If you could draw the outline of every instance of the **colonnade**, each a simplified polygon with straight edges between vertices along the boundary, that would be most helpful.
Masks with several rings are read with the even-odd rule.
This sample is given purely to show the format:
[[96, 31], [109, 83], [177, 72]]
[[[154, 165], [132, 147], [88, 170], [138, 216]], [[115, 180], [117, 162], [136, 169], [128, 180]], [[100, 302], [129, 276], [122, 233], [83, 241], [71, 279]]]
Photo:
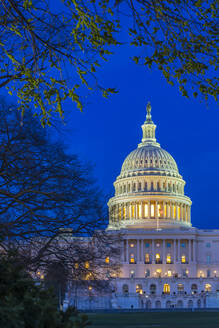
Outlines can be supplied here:
[[[181, 263], [181, 255], [186, 254], [187, 258], [186, 259], [186, 263], [190, 264], [196, 262], [196, 240], [192, 239], [153, 239], [147, 240], [139, 238], [134, 240], [132, 239], [124, 239], [122, 242], [122, 260], [125, 264], [130, 262], [130, 252], [136, 255], [135, 263], [145, 263], [145, 254], [148, 253], [151, 255], [151, 264], [155, 264], [155, 253], [160, 252], [162, 262], [165, 264], [166, 255], [171, 252], [172, 258], [171, 264], [177, 263]], [[146, 251], [144, 246], [146, 241], [150, 244], [150, 249]], [[181, 242], [186, 243], [186, 248], [182, 252], [180, 246], [181, 246]], [[166, 242], [171, 243], [171, 251], [166, 246]], [[161, 244], [158, 250], [157, 246], [156, 248], [155, 242]], [[135, 247], [130, 247], [133, 246]]]
[[120, 221], [130, 219], [145, 219], [147, 218], [174, 219], [177, 221], [181, 221], [190, 223], [190, 205], [189, 205], [174, 201], [168, 201], [170, 202], [164, 201], [165, 202], [157, 201], [149, 201], [145, 202], [129, 202], [118, 204], [112, 205], [110, 208], [110, 216], [112, 221]]

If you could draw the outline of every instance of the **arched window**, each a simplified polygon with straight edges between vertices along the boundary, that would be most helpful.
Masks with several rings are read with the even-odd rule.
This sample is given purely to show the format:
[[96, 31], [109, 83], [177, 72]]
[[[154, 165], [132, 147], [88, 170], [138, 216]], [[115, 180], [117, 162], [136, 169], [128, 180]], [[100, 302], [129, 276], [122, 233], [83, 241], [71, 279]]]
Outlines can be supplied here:
[[163, 289], [163, 293], [166, 294], [170, 294], [170, 285], [168, 284], [164, 284]]
[[126, 295], [129, 293], [129, 288], [127, 284], [124, 284], [122, 288], [123, 294]]
[[134, 278], [135, 274], [135, 272], [136, 271], [132, 270], [130, 272], [130, 278]]
[[156, 294], [156, 285], [155, 284], [151, 284], [150, 287], [150, 294]]
[[143, 294], [142, 285], [141, 284], [137, 284], [136, 287], [136, 293]]
[[207, 283], [206, 285], [205, 283], [205, 291], [207, 292], [211, 292], [212, 287], [211, 284]]
[[186, 263], [186, 257], [187, 256], [183, 255], [181, 257], [181, 263]]
[[135, 263], [135, 261], [134, 254], [130, 254], [130, 263]]
[[148, 268], [145, 272], [145, 277], [150, 277], [150, 270]]
[[183, 308], [183, 301], [182, 300], [178, 300], [176, 306], [178, 308]]
[[171, 255], [169, 254], [167, 254], [166, 258], [166, 262], [167, 264], [171, 264], [172, 262]]
[[145, 255], [145, 263], [150, 263], [150, 256], [147, 252]]
[[161, 307], [161, 303], [158, 299], [155, 303], [155, 308], [156, 308], [160, 309]]
[[171, 308], [171, 301], [167, 301], [166, 304], [166, 308]]
[[151, 308], [151, 301], [149, 299], [146, 303], [146, 308], [149, 309]]
[[177, 285], [177, 292], [180, 294], [184, 293], [184, 285], [180, 283]]
[[160, 264], [161, 262], [161, 257], [159, 253], [156, 253], [155, 258], [155, 260], [156, 264]]
[[200, 308], [201, 308], [201, 300], [199, 298], [197, 302], [197, 307]]

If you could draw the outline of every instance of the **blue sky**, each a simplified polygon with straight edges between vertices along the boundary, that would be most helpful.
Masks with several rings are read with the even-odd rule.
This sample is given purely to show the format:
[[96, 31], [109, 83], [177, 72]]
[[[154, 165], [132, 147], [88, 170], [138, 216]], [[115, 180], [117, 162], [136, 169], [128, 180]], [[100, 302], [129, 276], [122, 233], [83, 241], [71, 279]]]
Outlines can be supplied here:
[[67, 103], [65, 107], [66, 113], [65, 119], [67, 124], [64, 129], [65, 133], [59, 136], [68, 146], [70, 151], [78, 154], [81, 158], [92, 162], [95, 166], [94, 172], [100, 185], [107, 194], [114, 195], [113, 183], [120, 172], [121, 166], [125, 158], [132, 150], [136, 148], [141, 139], [141, 124], [145, 121], [146, 105], [149, 100], [152, 106], [152, 118], [157, 127], [156, 133], [157, 139], [161, 146], [171, 154], [177, 162], [180, 173], [186, 181], [185, 193], [192, 199], [192, 225], [202, 228], [219, 228], [219, 205], [218, 194], [219, 172], [219, 148], [218, 144], [219, 136], [219, 113], [217, 105], [213, 100], [208, 103], [199, 99], [187, 99], [180, 94], [177, 86], [169, 86], [158, 70], [154, 69], [149, 70], [141, 66], [137, 66], [131, 59], [135, 49], [125, 44], [116, 50], [109, 62], [105, 64], [99, 72], [99, 77], [106, 86], [114, 87], [120, 92], [107, 100], [94, 95], [88, 99], [83, 113], [79, 112], [71, 102]]

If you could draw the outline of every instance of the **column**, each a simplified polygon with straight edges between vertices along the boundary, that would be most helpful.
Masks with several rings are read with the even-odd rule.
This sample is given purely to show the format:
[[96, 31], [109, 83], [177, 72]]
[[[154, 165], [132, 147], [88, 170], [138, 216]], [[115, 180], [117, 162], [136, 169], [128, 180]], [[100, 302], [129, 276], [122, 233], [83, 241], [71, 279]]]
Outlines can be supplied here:
[[148, 205], [148, 217], [151, 218], [151, 205], [149, 200]]
[[175, 265], [176, 261], [176, 241], [174, 238], [173, 243], [173, 262]]
[[178, 220], [178, 203], [175, 204], [176, 216], [176, 220]]
[[129, 250], [128, 239], [126, 239], [126, 263], [129, 263]]
[[162, 246], [162, 262], [163, 264], [166, 263], [165, 254], [165, 239], [163, 239]]
[[132, 205], [134, 206], [134, 219], [136, 219], [136, 204]]
[[188, 207], [188, 222], [192, 221], [191, 220], [191, 209], [189, 205]]
[[173, 204], [174, 203], [170, 202], [170, 216], [172, 220], [173, 218]]
[[193, 240], [193, 262], [196, 263], [196, 240]]
[[143, 249], [144, 245], [144, 241], [142, 238], [141, 243], [141, 260], [143, 264], [144, 262], [144, 258]]
[[125, 208], [126, 206], [125, 215], [125, 219], [128, 219], [129, 215], [129, 210], [128, 203], [126, 203]]
[[170, 203], [168, 203], [170, 202], [166, 203], [167, 209], [167, 217], [169, 220], [170, 216]]
[[180, 239], [178, 239], [178, 250], [177, 254], [178, 253], [177, 255], [178, 261], [176, 262], [180, 263], [181, 261], [180, 254], [181, 256], [180, 251]]
[[152, 263], [154, 263], [155, 256], [154, 251], [154, 239], [152, 239]]
[[161, 218], [165, 218], [165, 202], [162, 202], [161, 205], [161, 212], [162, 210]]
[[183, 221], [183, 208], [181, 203], [180, 206], [180, 221]]
[[189, 265], [191, 262], [191, 239], [189, 239], [188, 241], [188, 245], [189, 259]]
[[159, 218], [158, 217], [158, 203], [156, 200], [155, 205], [155, 219]]
[[139, 239], [137, 239], [137, 263], [141, 262], [140, 261], [139, 254]]
[[143, 219], [144, 217], [144, 206], [142, 201], [140, 207], [141, 205], [141, 212], [140, 210], [141, 215], [140, 213], [140, 218]]

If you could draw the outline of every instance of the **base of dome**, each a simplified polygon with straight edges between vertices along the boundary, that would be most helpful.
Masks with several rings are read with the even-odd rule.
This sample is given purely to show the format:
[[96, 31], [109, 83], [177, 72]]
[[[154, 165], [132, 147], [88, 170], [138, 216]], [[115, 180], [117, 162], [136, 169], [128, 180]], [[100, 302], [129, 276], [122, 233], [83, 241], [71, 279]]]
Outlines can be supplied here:
[[131, 219], [133, 220], [125, 220], [118, 222], [111, 223], [108, 225], [107, 230], [118, 230], [126, 228], [129, 229], [169, 229], [173, 228], [173, 229], [181, 227], [186, 227], [188, 228], [192, 226], [191, 223], [179, 221], [168, 219], [158, 219], [160, 220], [152, 219], [141, 219], [135, 220]]

